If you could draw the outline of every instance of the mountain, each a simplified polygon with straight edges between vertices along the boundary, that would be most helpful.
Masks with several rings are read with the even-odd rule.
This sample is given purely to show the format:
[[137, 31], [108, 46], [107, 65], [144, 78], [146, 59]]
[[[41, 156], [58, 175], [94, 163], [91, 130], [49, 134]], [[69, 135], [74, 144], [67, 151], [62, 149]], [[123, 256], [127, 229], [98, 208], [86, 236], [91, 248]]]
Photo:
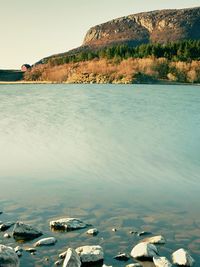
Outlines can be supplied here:
[[139, 44], [146, 43], [163, 43], [172, 42], [191, 39], [200, 39], [200, 6], [195, 8], [191, 8], [174, 10], [160, 10], [140, 13], [119, 18], [110, 21], [90, 28], [85, 37], [84, 40], [83, 46], [90, 46], [95, 47], [104, 46], [123, 43], [129, 44], [134, 46]]

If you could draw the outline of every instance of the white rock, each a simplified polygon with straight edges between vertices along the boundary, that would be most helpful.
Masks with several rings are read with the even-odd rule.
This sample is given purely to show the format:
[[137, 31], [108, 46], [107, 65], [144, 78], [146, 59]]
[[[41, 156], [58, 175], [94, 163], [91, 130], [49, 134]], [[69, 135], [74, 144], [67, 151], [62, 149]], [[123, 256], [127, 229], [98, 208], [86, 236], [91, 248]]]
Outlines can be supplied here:
[[80, 257], [79, 256], [75, 250], [71, 248], [70, 247], [67, 251], [67, 252], [63, 265], [63, 267], [80, 267], [81, 265]]
[[112, 228], [112, 231], [115, 232], [118, 230], [116, 228]]
[[89, 235], [93, 235], [93, 236], [98, 234], [98, 232], [97, 228], [92, 228], [94, 229], [89, 229], [86, 233]]
[[102, 267], [111, 267], [113, 266], [108, 266], [104, 264], [103, 265]]
[[42, 235], [42, 232], [37, 229], [36, 228], [31, 226], [32, 225], [25, 224], [22, 222], [17, 222], [14, 227], [13, 232], [13, 237], [18, 240], [30, 240], [38, 237]]
[[145, 242], [153, 244], [165, 244], [166, 242], [164, 237], [160, 235], [156, 236], [150, 237], [149, 238], [145, 238], [142, 242]]
[[182, 248], [178, 250], [173, 253], [172, 256], [173, 263], [177, 265], [188, 266], [188, 267], [193, 266], [195, 262], [193, 258], [190, 256], [189, 252], [184, 249], [182, 249]]
[[144, 242], [140, 243], [133, 248], [131, 252], [131, 256], [136, 259], [144, 258], [151, 259], [159, 254], [158, 253], [158, 252], [156, 247], [152, 244]]
[[9, 233], [5, 233], [4, 236], [4, 238], [11, 238], [10, 234]]
[[45, 246], [54, 245], [57, 241], [55, 237], [47, 237], [49, 238], [45, 238], [41, 239], [35, 243], [35, 246]]
[[155, 267], [171, 267], [172, 265], [168, 260], [166, 257], [153, 257], [153, 261], [155, 265]]
[[50, 222], [50, 227], [54, 229], [55, 230], [59, 230], [70, 231], [80, 229], [86, 228], [88, 225], [80, 220], [81, 219], [73, 218], [64, 218], [56, 220]]
[[0, 246], [0, 266], [5, 267], [19, 267], [19, 259], [16, 253], [13, 248], [7, 246], [1, 245]]
[[84, 263], [89, 262], [95, 262], [100, 261], [104, 259], [104, 255], [103, 250], [101, 246], [82, 246], [77, 248], [76, 251], [80, 257], [81, 261]]

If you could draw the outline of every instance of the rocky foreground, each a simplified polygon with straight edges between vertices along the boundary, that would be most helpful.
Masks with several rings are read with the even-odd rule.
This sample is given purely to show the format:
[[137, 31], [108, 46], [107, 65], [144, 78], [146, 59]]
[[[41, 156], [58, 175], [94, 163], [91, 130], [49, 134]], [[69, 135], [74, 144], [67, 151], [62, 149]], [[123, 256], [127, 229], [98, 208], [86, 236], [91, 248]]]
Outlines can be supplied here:
[[[180, 266], [188, 267], [193, 266], [195, 262], [191, 255], [183, 247], [172, 253], [171, 261], [159, 253], [159, 246], [165, 244], [166, 240], [162, 235], [152, 236], [144, 238], [146, 236], [147, 235], [153, 235], [148, 232], [137, 232], [132, 231], [129, 233], [139, 236], [143, 238], [138, 244], [133, 247], [130, 253], [121, 252], [117, 255], [112, 255], [115, 260], [123, 262], [125, 267], [140, 267], [148, 265], [145, 264], [151, 263], [148, 266], [163, 267]], [[42, 247], [47, 246], [45, 247], [53, 246], [59, 241], [53, 236], [42, 238], [43, 232], [42, 232], [34, 226], [21, 222], [0, 222], [0, 231], [4, 232], [4, 239], [12, 238], [21, 243], [21, 246], [17, 245], [16, 247], [5, 246], [4, 244], [0, 244], [0, 267], [20, 267], [20, 257], [23, 257], [23, 253], [29, 253], [33, 255]], [[104, 264], [104, 256], [107, 252], [98, 244], [94, 245], [86, 245], [75, 248], [70, 247], [59, 254], [57, 259], [54, 264], [55, 266], [72, 267], [90, 266], [111, 267]], [[67, 232], [70, 231], [76, 231], [87, 228], [86, 234], [92, 236], [98, 235], [99, 232], [97, 228], [89, 228], [92, 226], [77, 218], [67, 218], [69, 217], [51, 221], [49, 225], [52, 232], [57, 231]], [[37, 240], [32, 247], [24, 246], [24, 242], [35, 240], [36, 238]], [[125, 264], [130, 259], [136, 263]], [[117, 228], [113, 228], [112, 231], [117, 232]], [[12, 232], [6, 232], [12, 228], [13, 227]], [[46, 260], [48, 263], [48, 254]]]

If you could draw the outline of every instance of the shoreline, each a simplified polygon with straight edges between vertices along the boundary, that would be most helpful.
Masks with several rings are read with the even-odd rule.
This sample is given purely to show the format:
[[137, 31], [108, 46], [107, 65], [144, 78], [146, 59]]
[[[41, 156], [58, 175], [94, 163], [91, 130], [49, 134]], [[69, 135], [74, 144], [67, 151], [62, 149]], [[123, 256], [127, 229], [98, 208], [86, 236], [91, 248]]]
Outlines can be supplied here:
[[159, 80], [154, 82], [148, 83], [141, 82], [140, 84], [139, 82], [133, 83], [83, 83], [73, 83], [65, 82], [47, 81], [26, 81], [22, 80], [20, 81], [0, 81], [0, 85], [13, 85], [20, 84], [24, 85], [29, 84], [74, 84], [86, 84], [90, 85], [99, 84], [104, 85], [102, 84], [109, 85], [107, 84], [114, 85], [137, 85], [141, 84], [150, 85], [187, 85], [200, 86], [200, 84], [198, 83], [184, 83], [167, 81], [163, 80], [164, 81]]

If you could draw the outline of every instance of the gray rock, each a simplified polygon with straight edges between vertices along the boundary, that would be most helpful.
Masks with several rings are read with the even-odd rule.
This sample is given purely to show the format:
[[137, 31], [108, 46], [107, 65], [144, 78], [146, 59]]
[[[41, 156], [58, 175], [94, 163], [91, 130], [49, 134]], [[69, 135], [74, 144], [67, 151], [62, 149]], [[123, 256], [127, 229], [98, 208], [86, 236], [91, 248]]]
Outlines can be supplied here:
[[158, 236], [148, 237], [150, 238], [146, 238], [141, 242], [145, 242], [153, 244], [165, 244], [166, 242], [165, 238], [163, 236], [159, 235]]
[[80, 257], [79, 256], [75, 250], [71, 248], [70, 247], [67, 251], [67, 253], [65, 257], [65, 259], [63, 263], [63, 267], [80, 267], [81, 265]]
[[141, 231], [143, 232], [139, 232], [138, 235], [139, 236], [150, 235], [151, 233], [152, 232]]
[[89, 225], [83, 222], [79, 219], [75, 218], [63, 218], [61, 219], [55, 220], [50, 222], [50, 226], [53, 230], [70, 231], [86, 228]]
[[171, 267], [172, 265], [168, 260], [166, 257], [153, 257], [153, 260], [155, 267]]
[[35, 246], [46, 246], [55, 245], [55, 244], [57, 241], [55, 237], [47, 237], [49, 238], [45, 238], [41, 239], [35, 243]]
[[152, 244], [144, 242], [141, 242], [133, 248], [131, 252], [131, 256], [134, 258], [142, 261], [143, 260], [151, 260], [158, 255], [158, 252], [156, 247]]
[[0, 224], [0, 231], [5, 231], [9, 229], [9, 228], [15, 224], [14, 222], [8, 222]]
[[42, 235], [42, 232], [37, 229], [31, 225], [25, 224], [22, 222], [17, 222], [14, 227], [13, 232], [13, 237], [17, 240], [31, 240], [36, 238]]
[[90, 235], [96, 236], [98, 233], [98, 232], [97, 228], [92, 228], [94, 229], [90, 229], [86, 232], [89, 236]]
[[128, 255], [125, 253], [121, 253], [117, 255], [113, 258], [120, 261], [128, 261], [130, 259], [129, 255]]
[[7, 246], [1, 245], [0, 246], [0, 266], [5, 267], [19, 267], [19, 259], [13, 248]]
[[185, 266], [189, 267], [194, 265], [195, 261], [194, 260], [189, 253], [189, 252], [182, 248], [176, 251], [172, 254], [172, 260], [175, 265], [181, 266]]
[[103, 261], [104, 257], [104, 255], [103, 250], [101, 246], [82, 246], [77, 248], [76, 251], [80, 257], [82, 263], [87, 263], [94, 262]]

